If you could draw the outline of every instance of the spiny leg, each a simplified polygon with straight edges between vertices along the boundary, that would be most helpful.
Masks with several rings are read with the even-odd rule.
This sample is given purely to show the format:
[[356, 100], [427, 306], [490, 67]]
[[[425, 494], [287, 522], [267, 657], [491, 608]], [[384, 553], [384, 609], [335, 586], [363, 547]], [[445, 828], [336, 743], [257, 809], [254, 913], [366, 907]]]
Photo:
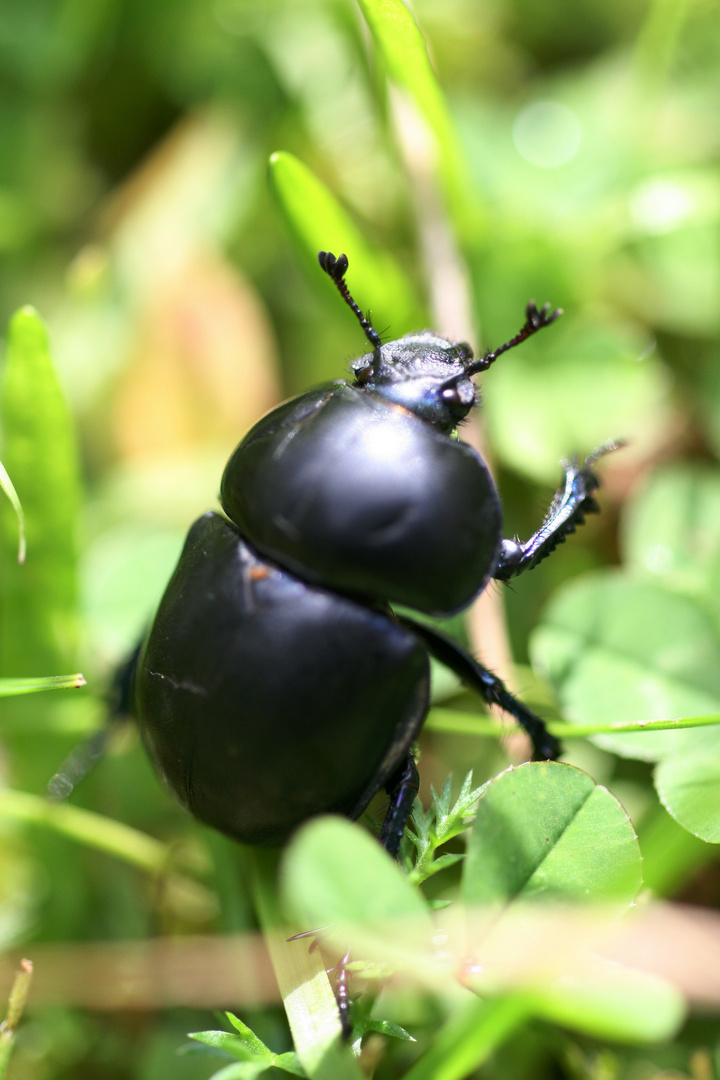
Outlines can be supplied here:
[[533, 746], [533, 760], [557, 759], [563, 750], [560, 742], [548, 732], [544, 721], [510, 693], [500, 679], [481, 665], [458, 643], [437, 629], [403, 616], [399, 620], [422, 639], [431, 654], [442, 663], [456, 673], [463, 683], [480, 694], [486, 704], [497, 705], [514, 717], [529, 735]]
[[591, 453], [581, 465], [575, 460], [565, 463], [565, 483], [556, 493], [543, 524], [525, 543], [507, 539], [502, 541], [498, 563], [493, 576], [499, 580], [505, 581], [534, 567], [556, 549], [579, 525], [584, 523], [586, 514], [599, 512], [600, 508], [593, 495], [600, 483], [592, 468], [600, 457], [625, 445], [621, 440], [611, 440]]
[[411, 751], [386, 784], [386, 789], [390, 795], [390, 802], [379, 838], [381, 844], [393, 859], [397, 856], [405, 825], [412, 809], [413, 803], [419, 789], [419, 774]]

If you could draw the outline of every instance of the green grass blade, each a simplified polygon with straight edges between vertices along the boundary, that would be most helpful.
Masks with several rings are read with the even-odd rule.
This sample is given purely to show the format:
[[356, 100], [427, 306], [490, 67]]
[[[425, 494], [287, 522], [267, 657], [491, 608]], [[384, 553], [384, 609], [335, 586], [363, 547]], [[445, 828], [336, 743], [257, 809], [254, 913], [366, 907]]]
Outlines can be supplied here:
[[76, 674], [23, 679], [19, 678], [14, 679], [10, 678], [0, 679], [0, 697], [16, 696], [40, 692], [48, 690], [78, 688], [85, 686], [86, 682], [81, 673]]
[[99, 814], [65, 803], [54, 803], [35, 795], [10, 789], [0, 790], [0, 820], [13, 820], [51, 829], [75, 841], [109, 854], [152, 874], [160, 874], [168, 868], [170, 861], [170, 847], [137, 830]]
[[[0, 584], [0, 660], [3, 674], [13, 676], [40, 675], [49, 670], [73, 669], [76, 660], [77, 618], [76, 531], [79, 503], [79, 471], [73, 423], [52, 364], [45, 327], [36, 312], [27, 306], [16, 313], [11, 320], [0, 392], [0, 420], [3, 438], [2, 459], [15, 484], [24, 509], [29, 555], [23, 568], [6, 557]], [[9, 522], [9, 511], [0, 518], [4, 551], [16, 545], [14, 516]]]
[[465, 181], [467, 169], [454, 125], [441, 89], [431, 65], [424, 39], [412, 16], [401, 0], [358, 0], [359, 5], [392, 80], [412, 99], [434, 137], [438, 169], [449, 207], [457, 226], [464, 234], [469, 224], [471, 203]]
[[509, 995], [489, 1002], [475, 1001], [463, 1012], [454, 1016], [440, 1029], [434, 1042], [426, 1052], [406, 1074], [405, 1080], [462, 1080], [481, 1065], [527, 1018], [529, 1010], [523, 998], [518, 995]]
[[363, 1074], [351, 1054], [349, 1047], [341, 1042], [341, 1028], [337, 1004], [319, 948], [310, 952], [306, 940], [287, 941], [288, 931], [281, 918], [277, 898], [277, 852], [254, 849], [248, 853], [252, 870], [256, 909], [270, 954], [299, 1060], [311, 1080], [362, 1080]]
[[4, 491], [10, 502], [17, 518], [18, 534], [18, 554], [17, 559], [18, 563], [24, 563], [26, 556], [26, 543], [25, 520], [23, 510], [11, 479], [1, 461], [0, 463], [0, 488]]
[[4, 1079], [18, 1028], [25, 1006], [30, 989], [33, 971], [33, 965], [29, 960], [23, 959], [20, 963], [9, 997], [7, 1013], [4, 1021], [0, 1026], [0, 1080]]
[[[370, 246], [352, 219], [335, 197], [302, 162], [287, 152], [277, 152], [272, 155], [269, 162], [270, 183], [284, 217], [299, 246], [317, 270], [318, 281], [323, 277], [316, 263], [318, 250], [330, 250], [336, 255], [347, 254], [350, 266], [349, 277], [352, 292], [362, 309], [366, 298], [373, 301], [372, 321], [379, 331], [390, 325], [395, 338], [426, 323], [427, 316], [398, 264], [388, 253]], [[332, 287], [328, 279], [327, 288]]]

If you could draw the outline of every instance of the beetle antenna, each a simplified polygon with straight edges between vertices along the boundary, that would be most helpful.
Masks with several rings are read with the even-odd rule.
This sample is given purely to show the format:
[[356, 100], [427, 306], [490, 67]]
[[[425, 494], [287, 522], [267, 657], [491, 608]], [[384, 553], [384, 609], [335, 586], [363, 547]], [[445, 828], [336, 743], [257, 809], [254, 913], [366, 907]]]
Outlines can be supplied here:
[[379, 349], [381, 344], [380, 336], [372, 326], [350, 294], [344, 279], [349, 263], [347, 256], [343, 254], [336, 258], [331, 252], [319, 251], [318, 260], [321, 267], [335, 283], [341, 295], [356, 316], [367, 337], [374, 349]]
[[526, 322], [518, 333], [505, 344], [481, 357], [468, 366], [465, 374], [470, 375], [486, 370], [502, 354], [521, 343], [538, 331], [552, 323], [564, 313], [560, 308], [550, 312], [550, 303], [546, 303], [539, 311], [534, 301], [529, 301], [526, 310]]

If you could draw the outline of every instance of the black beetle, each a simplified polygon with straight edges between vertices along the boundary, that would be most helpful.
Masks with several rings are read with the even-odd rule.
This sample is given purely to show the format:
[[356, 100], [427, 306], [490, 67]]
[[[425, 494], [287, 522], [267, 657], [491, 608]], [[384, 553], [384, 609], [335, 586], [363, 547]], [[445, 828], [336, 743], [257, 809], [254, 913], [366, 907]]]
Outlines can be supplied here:
[[525, 325], [511, 341], [475, 361], [471, 349], [424, 331], [384, 344], [351, 298], [344, 281], [348, 258], [320, 251], [319, 260], [357, 316], [373, 349], [353, 364], [354, 382], [333, 381], [281, 405], [257, 422], [233, 453], [222, 477], [221, 503], [227, 517], [209, 511], [193, 525], [135, 669], [133, 706], [148, 750], [172, 790], [195, 817], [244, 843], [278, 845], [308, 817], [329, 811], [357, 818], [382, 787], [391, 795], [380, 840], [394, 856], [419, 783], [411, 748], [428, 711], [430, 653], [490, 703], [503, 707], [529, 732], [536, 759], [555, 758], [561, 749], [542, 721], [509, 693], [502, 682], [442, 632], [393, 611], [391, 603], [440, 617], [466, 608], [491, 579], [504, 581], [538, 564], [597, 506], [593, 493], [599, 484], [591, 468], [598, 456], [615, 446], [609, 442], [581, 465], [570, 463], [542, 527], [525, 543], [503, 539], [501, 507], [495, 486], [481, 455], [452, 434], [477, 401], [472, 379], [504, 352], [555, 320], [560, 312], [528, 305]]

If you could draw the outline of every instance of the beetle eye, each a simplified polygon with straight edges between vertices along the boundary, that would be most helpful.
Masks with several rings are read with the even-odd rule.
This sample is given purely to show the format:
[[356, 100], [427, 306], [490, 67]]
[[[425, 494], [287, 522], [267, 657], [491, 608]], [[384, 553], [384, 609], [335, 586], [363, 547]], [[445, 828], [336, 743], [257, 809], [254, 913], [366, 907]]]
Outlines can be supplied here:
[[442, 397], [445, 404], [452, 409], [457, 409], [466, 412], [475, 403], [475, 388], [469, 379], [463, 379], [457, 382], [452, 382], [445, 386], [442, 391]]
[[372, 375], [374, 369], [374, 365], [372, 362], [361, 367], [355, 368], [353, 369], [356, 380], [358, 384], [363, 385], [368, 382]]

